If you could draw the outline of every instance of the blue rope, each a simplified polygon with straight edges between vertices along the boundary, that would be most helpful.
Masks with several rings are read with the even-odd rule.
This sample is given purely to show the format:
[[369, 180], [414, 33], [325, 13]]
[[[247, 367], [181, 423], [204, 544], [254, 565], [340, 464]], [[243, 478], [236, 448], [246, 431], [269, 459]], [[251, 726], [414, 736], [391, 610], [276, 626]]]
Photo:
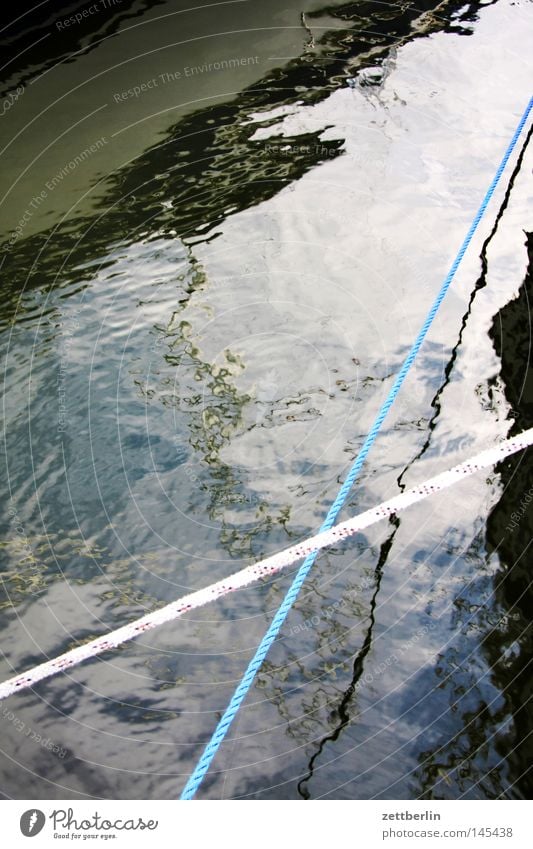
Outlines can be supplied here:
[[[346, 478], [321, 527], [320, 532], [331, 528], [351, 489], [376, 438], [386, 416], [396, 398], [408, 372], [414, 361], [486, 209], [533, 106], [532, 97], [517, 127], [500, 164], [445, 280], [404, 363], [365, 440]], [[181, 800], [192, 799], [201, 784], [218, 749], [224, 739], [262, 664], [283, 623], [295, 601], [304, 582], [319, 553], [315, 551], [305, 559], [249, 665], [228, 706], [181, 794]]]

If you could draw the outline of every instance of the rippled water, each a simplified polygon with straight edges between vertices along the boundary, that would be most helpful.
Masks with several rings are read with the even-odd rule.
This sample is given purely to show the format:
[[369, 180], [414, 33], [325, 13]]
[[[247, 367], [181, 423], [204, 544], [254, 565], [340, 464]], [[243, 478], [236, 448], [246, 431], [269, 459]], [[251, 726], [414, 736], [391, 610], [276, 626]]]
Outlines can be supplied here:
[[[533, 15], [530, 3], [329, 3], [233, 2], [186, 11], [185, 2], [124, 2], [85, 23], [57, 27], [82, 5], [33, 14], [4, 32], [10, 58], [3, 84], [1, 201], [2, 293], [0, 316], [4, 371], [2, 679], [308, 535], [319, 526], [427, 312], [531, 94]], [[203, 798], [523, 798], [531, 794], [530, 620], [531, 458], [515, 458], [320, 556], [200, 792]], [[15, 798], [176, 798], [291, 581], [286, 575], [250, 588], [16, 697], [2, 705], [2, 793]], [[533, 424], [530, 315], [532, 291], [531, 149], [526, 132], [344, 511], [345, 518], [503, 438]], [[56, 753], [21, 730], [23, 725], [62, 749]]]

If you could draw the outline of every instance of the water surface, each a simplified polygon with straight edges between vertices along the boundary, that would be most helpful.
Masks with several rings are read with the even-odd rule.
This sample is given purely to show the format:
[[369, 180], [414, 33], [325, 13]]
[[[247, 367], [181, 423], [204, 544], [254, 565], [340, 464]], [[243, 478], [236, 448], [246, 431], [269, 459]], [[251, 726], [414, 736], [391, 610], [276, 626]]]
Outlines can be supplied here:
[[[1, 328], [4, 374], [2, 677], [20, 671], [311, 534], [320, 524], [433, 300], [531, 94], [531, 4], [522, 2], [416, 4], [239, 2], [188, 8], [172, 1], [123, 3], [86, 27], [57, 28], [73, 11], [43, 13], [6, 36], [13, 57], [2, 92], [21, 92], [3, 114], [0, 237], [3, 251]], [[202, 798], [524, 798], [531, 794], [530, 621], [531, 460], [522, 455], [320, 556], [203, 786]], [[243, 591], [6, 702], [16, 719], [2, 714], [3, 795], [16, 798], [176, 798], [290, 583], [290, 573]], [[531, 148], [525, 133], [427, 339], [343, 513], [343, 518], [369, 506], [531, 425]], [[55, 753], [20, 731], [20, 722], [62, 749]], [[20, 51], [45, 33], [41, 47]]]

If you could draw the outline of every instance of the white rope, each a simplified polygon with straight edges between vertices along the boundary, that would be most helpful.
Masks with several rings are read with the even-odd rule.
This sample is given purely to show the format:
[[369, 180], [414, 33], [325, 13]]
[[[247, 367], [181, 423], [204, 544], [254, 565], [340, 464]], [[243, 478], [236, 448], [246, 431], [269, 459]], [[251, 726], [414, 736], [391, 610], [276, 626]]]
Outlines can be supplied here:
[[41, 664], [0, 684], [0, 701], [12, 694], [33, 686], [37, 682], [74, 666], [89, 658], [116, 647], [160, 625], [178, 618], [184, 613], [201, 607], [236, 590], [249, 585], [266, 576], [274, 574], [311, 553], [339, 542], [391, 515], [448, 487], [484, 468], [495, 465], [504, 458], [533, 444], [533, 428], [505, 441], [444, 472], [365, 512], [241, 570], [218, 582], [181, 598], [104, 636], [100, 637]]

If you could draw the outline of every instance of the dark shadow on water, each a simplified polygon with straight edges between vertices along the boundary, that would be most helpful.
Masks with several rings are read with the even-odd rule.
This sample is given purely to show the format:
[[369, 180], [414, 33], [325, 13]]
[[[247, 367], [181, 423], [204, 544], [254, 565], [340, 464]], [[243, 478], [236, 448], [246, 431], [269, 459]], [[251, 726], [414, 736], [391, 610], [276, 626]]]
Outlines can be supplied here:
[[[493, 565], [491, 571], [471, 584], [455, 601], [457, 638], [449, 649], [441, 654], [436, 670], [440, 687], [448, 694], [449, 710], [459, 713], [460, 729], [447, 739], [442, 733], [432, 749], [420, 754], [421, 767], [417, 777], [420, 784], [420, 796], [427, 799], [448, 798], [452, 779], [466, 797], [489, 798], [531, 799], [533, 792], [532, 772], [533, 752], [533, 708], [531, 686], [533, 643], [531, 612], [533, 604], [533, 584], [530, 564], [533, 533], [533, 457], [530, 449], [511, 457], [496, 466], [503, 492], [488, 516], [485, 532], [479, 542], [479, 559]], [[495, 315], [489, 334], [501, 363], [500, 376], [513, 423], [509, 435], [515, 435], [533, 426], [533, 366], [532, 343], [533, 265], [533, 233], [525, 236], [530, 265], [519, 293]], [[475, 660], [479, 651], [490, 668], [488, 675]]]
[[309, 761], [307, 774], [298, 783], [297, 787], [299, 795], [306, 800], [311, 798], [308, 786], [314, 774], [315, 764], [327, 744], [336, 741], [344, 729], [354, 717], [350, 710], [350, 706], [364, 672], [364, 662], [372, 646], [373, 633], [376, 622], [375, 613], [384, 567], [387, 561], [399, 523], [398, 517], [391, 517], [391, 523], [395, 529], [381, 545], [380, 554], [375, 570], [375, 586], [369, 604], [369, 623], [362, 646], [355, 656], [353, 663], [353, 674], [352, 679], [339, 704], [331, 713], [332, 718], [338, 717], [338, 723], [333, 731], [321, 740], [316, 751]]
[[[512, 697], [508, 699], [507, 710], [514, 714], [517, 731], [516, 738], [512, 746], [502, 748], [502, 755], [509, 750], [508, 762], [518, 788], [526, 795], [533, 790], [526, 777], [532, 758], [531, 688], [527, 689], [527, 670], [531, 681], [531, 661], [533, 650], [531, 631], [516, 633], [527, 620], [517, 613], [516, 604], [520, 601], [525, 611], [533, 609], [531, 571], [525, 562], [533, 533], [533, 496], [528, 504], [528, 514], [521, 523], [523, 538], [518, 548], [512, 547], [507, 554], [500, 528], [511, 523], [510, 513], [521, 503], [517, 493], [532, 492], [533, 467], [530, 459], [512, 458], [498, 467], [506, 493], [492, 512], [487, 527], [488, 547], [499, 551], [500, 560], [514, 564], [507, 578], [497, 585], [496, 601], [514, 612], [513, 618], [505, 621], [518, 624], [512, 629], [513, 639], [501, 640], [496, 638], [501, 630], [491, 630], [483, 644], [492, 665], [498, 670], [505, 661], [497, 654], [501, 647], [502, 656], [519, 635], [525, 646], [519, 658], [511, 667], [516, 679], [507, 674], [495, 677], [503, 693], [512, 684]], [[506, 396], [516, 416], [511, 436], [533, 425], [533, 398], [532, 345], [530, 319], [533, 296], [531, 289], [531, 266], [518, 298], [510, 302], [496, 317], [490, 334], [502, 363], [501, 377], [506, 387]], [[433, 413], [428, 423], [428, 432], [423, 446], [398, 477], [398, 488], [405, 490], [404, 477], [409, 470], [428, 450], [441, 413], [443, 394], [453, 378], [453, 371], [477, 294], [487, 285], [488, 263], [487, 252], [510, 201], [511, 194], [533, 132], [532, 126], [522, 146], [492, 228], [482, 247], [480, 256], [481, 272], [472, 289], [467, 308], [462, 318], [458, 338], [444, 370], [444, 379], [431, 401]], [[316, 763], [327, 744], [335, 742], [345, 728], [356, 716], [348, 710], [358, 683], [364, 671], [363, 663], [372, 643], [373, 615], [383, 571], [402, 520], [393, 516], [390, 521], [395, 528], [382, 547], [376, 570], [376, 587], [371, 602], [371, 622], [364, 642], [354, 661], [352, 679], [336, 709], [340, 720], [334, 730], [323, 737], [309, 762], [307, 775], [298, 784], [298, 790], [303, 799], [311, 798], [308, 786], [316, 767]], [[435, 799], [428, 787], [436, 783], [446, 787], [442, 774], [450, 781], [450, 775], [476, 755], [485, 741], [483, 737], [484, 717], [489, 709], [482, 702], [464, 712], [465, 733], [470, 735], [469, 756], [458, 744], [453, 752], [454, 738], [444, 748], [451, 750], [447, 763], [438, 763], [437, 753], [423, 753], [420, 758], [424, 764], [423, 796]], [[457, 686], [457, 676], [454, 670], [439, 685]], [[495, 535], [495, 516], [506, 515], [506, 521], [499, 521], [500, 536]], [[455, 670], [460, 660], [458, 655], [451, 664], [451, 650], [447, 669]], [[532, 255], [531, 237], [527, 237], [530, 262]], [[472, 679], [464, 691], [471, 690], [476, 686]], [[519, 540], [507, 535], [507, 543], [515, 543]], [[513, 596], [510, 588], [518, 584]], [[492, 792], [485, 787], [488, 798]], [[514, 483], [509, 493], [510, 481]]]
[[[325, 127], [313, 133], [283, 138], [283, 146], [294, 143], [296, 149], [289, 158], [275, 142], [251, 140], [258, 128], [270, 126], [280, 119], [249, 120], [250, 115], [297, 102], [308, 105], [325, 99], [359, 69], [380, 64], [388, 57], [393, 47], [456, 25], [458, 21], [473, 21], [483, 4], [439, 3], [423, 0], [414, 7], [408, 3], [391, 6], [376, 2], [328, 7], [309, 15], [309, 19], [326, 14], [339, 21], [339, 28], [326, 32], [317, 43], [317, 52], [288, 63], [284, 68], [274, 69], [230, 103], [215, 104], [194, 113], [171, 127], [163, 140], [116, 173], [98, 187], [97, 213], [65, 221], [54, 229], [20, 239], [5, 254], [2, 276], [2, 305], [0, 320], [8, 323], [16, 314], [17, 322], [24, 319], [24, 304], [19, 302], [20, 293], [37, 286], [45, 292], [76, 279], [76, 269], [85, 263], [105, 262], [112, 247], [152, 237], [185, 240], [191, 245], [216, 236], [216, 227], [231, 213], [242, 211], [267, 200], [323, 162], [342, 155], [343, 140], [320, 140]], [[83, 279], [90, 282], [91, 272], [85, 267]], [[421, 12], [428, 12], [421, 22]]]

